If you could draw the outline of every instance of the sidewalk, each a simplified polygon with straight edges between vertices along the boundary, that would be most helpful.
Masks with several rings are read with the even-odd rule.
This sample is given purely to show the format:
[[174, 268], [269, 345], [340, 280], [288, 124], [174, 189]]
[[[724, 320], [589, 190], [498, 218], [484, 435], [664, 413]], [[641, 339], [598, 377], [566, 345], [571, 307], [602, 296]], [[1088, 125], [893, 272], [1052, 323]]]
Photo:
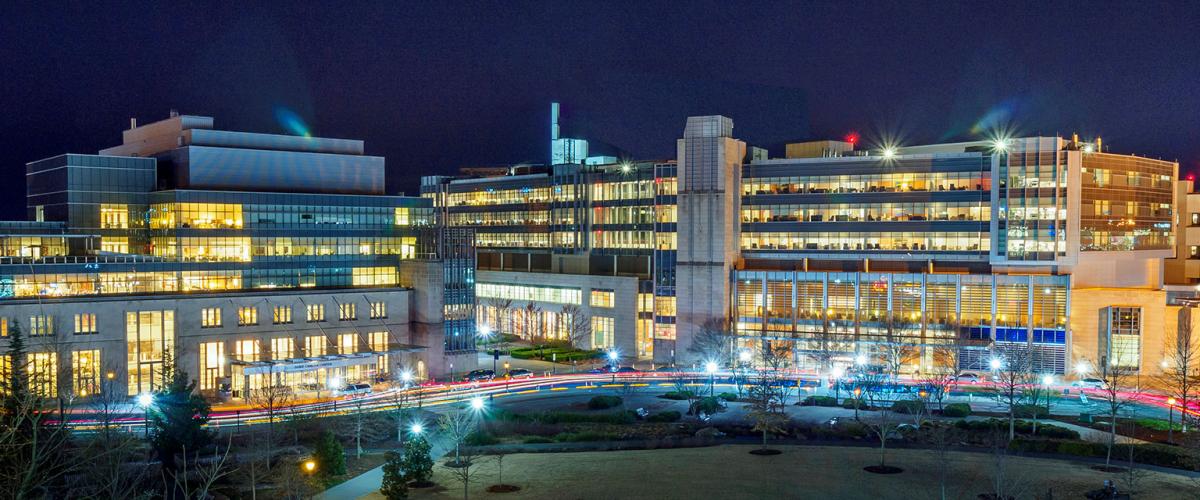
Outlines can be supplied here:
[[[358, 499], [377, 492], [382, 485], [383, 471], [382, 465], [350, 479], [314, 496], [313, 500], [341, 500]], [[431, 443], [431, 458], [435, 463], [448, 452], [453, 450], [447, 439], [434, 439]]]

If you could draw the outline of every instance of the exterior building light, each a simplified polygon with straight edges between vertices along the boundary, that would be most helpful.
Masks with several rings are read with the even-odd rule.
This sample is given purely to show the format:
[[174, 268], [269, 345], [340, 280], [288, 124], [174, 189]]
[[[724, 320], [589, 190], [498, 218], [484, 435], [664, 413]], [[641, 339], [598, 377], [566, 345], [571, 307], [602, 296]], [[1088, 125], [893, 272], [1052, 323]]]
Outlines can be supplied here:
[[882, 150], [882, 155], [885, 159], [889, 159], [893, 158], [896, 154], [896, 150], [892, 147], [888, 147]]

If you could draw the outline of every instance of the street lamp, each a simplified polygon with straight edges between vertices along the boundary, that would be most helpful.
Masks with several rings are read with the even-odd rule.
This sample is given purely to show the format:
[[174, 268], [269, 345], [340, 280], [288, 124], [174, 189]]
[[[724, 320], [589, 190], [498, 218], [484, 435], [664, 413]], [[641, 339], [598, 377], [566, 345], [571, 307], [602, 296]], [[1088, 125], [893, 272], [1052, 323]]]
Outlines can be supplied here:
[[414, 435], [420, 435], [423, 431], [423, 424], [419, 423], [413, 423], [410, 428], [410, 432]]
[[1076, 373], [1080, 375], [1084, 375], [1088, 373], [1090, 369], [1089, 365], [1086, 361], [1078, 361], [1074, 368]]
[[[1174, 397], [1170, 397], [1166, 400], [1168, 407], [1168, 443], [1173, 444], [1173, 407], [1176, 405], [1177, 401]], [[1183, 414], [1181, 410], [1181, 420]]]
[[413, 378], [411, 371], [406, 370], [401, 373], [401, 380], [406, 387], [410, 384]]
[[303, 468], [305, 472], [310, 474], [314, 472], [316, 468], [316, 464], [314, 460], [308, 458], [303, 464]]
[[708, 361], [705, 366], [706, 371], [710, 376], [710, 396], [713, 396], [715, 391], [715, 374], [718, 369], [717, 363], [713, 361]]
[[143, 410], [143, 415], [145, 435], [148, 437], [149, 431], [149, 415], [148, 410], [152, 405], [154, 400], [153, 395], [146, 393], [140, 393], [137, 398], [137, 403]]
[[478, 411], [482, 411], [484, 407], [484, 400], [478, 396], [471, 399], [470, 404], [471, 409]]
[[858, 354], [855, 359], [855, 364], [859, 366], [866, 365], [868, 360], [866, 355], [864, 354]]
[[1000, 369], [1002, 365], [1002, 361], [1000, 359], [996, 358], [992, 358], [989, 363], [990, 367], [993, 371], [998, 370]]
[[845, 372], [845, 368], [840, 366], [836, 366], [831, 370], [831, 375], [833, 378], [833, 383], [835, 390], [835, 403], [837, 403], [840, 396], [840, 391], [841, 379]]

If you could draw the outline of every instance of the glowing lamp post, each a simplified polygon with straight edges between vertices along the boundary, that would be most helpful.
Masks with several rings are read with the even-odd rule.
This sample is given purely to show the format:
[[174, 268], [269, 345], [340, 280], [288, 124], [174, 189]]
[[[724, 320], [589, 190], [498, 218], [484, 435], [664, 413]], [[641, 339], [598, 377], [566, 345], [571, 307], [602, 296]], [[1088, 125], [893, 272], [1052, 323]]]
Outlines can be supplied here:
[[[1173, 407], [1177, 404], [1177, 400], [1173, 397], [1169, 397], [1166, 402], [1168, 407], [1168, 443], [1173, 444]], [[1181, 421], [1183, 418], [1183, 414], [1181, 409]]]
[[843, 367], [837, 366], [832, 369], [831, 374], [833, 378], [832, 382], [835, 390], [835, 403], [837, 403], [840, 396], [840, 390], [841, 380], [844, 374], [845, 370]]
[[145, 431], [145, 435], [148, 436], [149, 428], [149, 410], [153, 404], [154, 400], [153, 395], [146, 393], [138, 394], [137, 401], [137, 405], [143, 409], [143, 415]]
[[861, 398], [860, 398], [862, 391], [862, 387], [855, 387], [853, 392], [855, 399], [855, 405], [854, 403], [855, 411], [855, 419], [858, 420], [859, 418], [859, 407], [861, 403]]
[[305, 461], [302, 465], [303, 468], [306, 473], [311, 474], [316, 470], [316, 463], [314, 460], [310, 459]]
[[718, 366], [716, 362], [710, 361], [705, 364], [706, 371], [710, 376], [710, 396], [713, 396], [715, 392], [715, 373], [717, 372]]

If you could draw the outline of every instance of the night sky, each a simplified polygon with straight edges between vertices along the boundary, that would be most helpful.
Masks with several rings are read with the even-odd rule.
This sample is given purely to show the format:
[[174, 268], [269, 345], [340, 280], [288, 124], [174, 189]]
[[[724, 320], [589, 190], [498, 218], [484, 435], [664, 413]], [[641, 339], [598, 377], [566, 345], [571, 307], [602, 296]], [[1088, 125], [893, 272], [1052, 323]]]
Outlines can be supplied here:
[[1014, 2], [878, 2], [759, 3], [737, 2], [549, 2], [529, 3], [393, 2], [369, 3], [342, 1], [327, 4], [266, 2], [254, 7], [176, 2], [110, 7], [82, 1], [76, 6], [0, 5], [0, 210], [4, 219], [24, 219], [24, 163], [67, 152], [88, 153], [117, 144], [131, 116], [143, 123], [165, 118], [169, 110], [214, 117], [220, 129], [288, 133], [276, 110], [292, 109], [317, 136], [364, 139], [368, 153], [387, 157], [390, 191], [416, 194], [419, 175], [452, 172], [459, 167], [547, 161], [549, 101], [563, 102], [565, 135], [590, 139], [593, 152], [639, 159], [671, 159], [687, 115], [722, 114], [733, 118], [737, 137], [781, 155], [784, 141], [860, 134], [866, 144], [886, 136], [907, 144], [979, 137], [979, 132], [998, 125], [1021, 134], [1101, 135], [1110, 150], [1178, 160], [1187, 172], [1200, 168], [1200, 3]]

